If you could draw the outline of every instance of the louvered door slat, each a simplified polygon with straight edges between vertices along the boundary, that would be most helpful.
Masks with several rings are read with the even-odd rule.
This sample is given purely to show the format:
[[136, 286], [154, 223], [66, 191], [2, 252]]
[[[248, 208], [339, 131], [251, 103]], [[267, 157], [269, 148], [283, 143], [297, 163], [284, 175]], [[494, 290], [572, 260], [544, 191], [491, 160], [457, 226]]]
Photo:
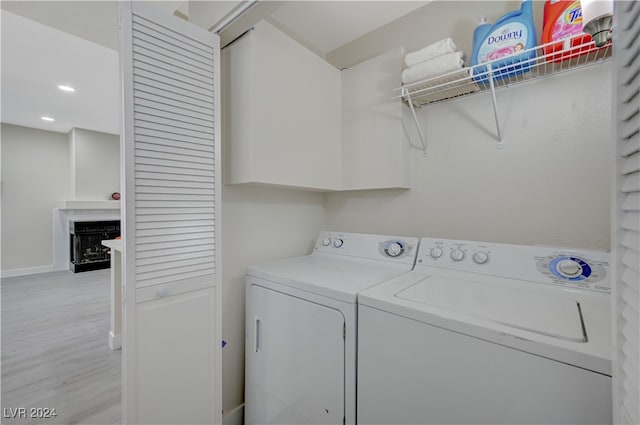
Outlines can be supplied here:
[[168, 85], [161, 87], [155, 87], [159, 84], [151, 85], [138, 81], [134, 81], [134, 88], [138, 93], [138, 98], [148, 98], [163, 104], [166, 103], [185, 108], [185, 110], [195, 110], [206, 114], [209, 103], [184, 94], [181, 90]]
[[[640, 273], [640, 267], [637, 262], [637, 260], [639, 253], [633, 250], [626, 250], [621, 252], [621, 260], [622, 264], [629, 268], [637, 273]], [[633, 293], [637, 293], [639, 292], [630, 290]], [[633, 299], [636, 300], [638, 299]]]
[[136, 228], [136, 233], [139, 237], [152, 236], [166, 236], [168, 241], [171, 235], [190, 234], [195, 234], [201, 237], [205, 237], [209, 234], [215, 234], [214, 226], [190, 226], [188, 227], [162, 228], [140, 229]]
[[149, 103], [146, 105], [141, 102], [136, 102], [137, 110], [139, 113], [143, 113], [147, 115], [161, 118], [165, 120], [170, 120], [191, 125], [196, 126], [196, 129], [203, 131], [212, 131], [211, 123], [208, 120], [196, 117], [191, 113], [183, 111], [179, 114], [176, 110], [172, 111], [163, 105], [157, 105], [149, 106]]
[[616, 165], [617, 183], [615, 225], [615, 245], [616, 259], [614, 275], [617, 279], [614, 283], [616, 323], [616, 353], [614, 367], [614, 423], [640, 424], [640, 367], [639, 363], [640, 349], [638, 342], [640, 331], [640, 232], [640, 7], [637, 1], [616, 1], [614, 5], [616, 13], [614, 46], [617, 71], [617, 92], [615, 117], [616, 121], [616, 152], [618, 157]]
[[[137, 259], [147, 259], [151, 258], [156, 259], [172, 255], [179, 256], [187, 255], [190, 253], [195, 253], [206, 252], [213, 256], [214, 251], [210, 250], [209, 243], [210, 240], [204, 239], [206, 240], [200, 240], [200, 243], [193, 243], [189, 245], [149, 249], [143, 251], [139, 251], [135, 254]], [[188, 258], [190, 257], [180, 257], [182, 258], [174, 257], [179, 259]]]
[[155, 51], [158, 52], [167, 52], [172, 54], [179, 60], [186, 60], [193, 64], [202, 68], [207, 69], [207, 59], [195, 54], [188, 50], [182, 50], [181, 48], [169, 43], [167, 43], [157, 38], [136, 30], [143, 29], [145, 28], [142, 26], [134, 26], [135, 35], [134, 38], [134, 43], [141, 42], [147, 43], [148, 50], [151, 52]]
[[151, 143], [139, 141], [137, 149], [142, 150], [164, 153], [167, 153], [190, 157], [190, 159], [203, 162], [212, 163], [214, 159], [213, 153], [187, 148], [178, 147], [155, 143]]
[[140, 118], [139, 114], [134, 114], [137, 123], [136, 130], [137, 132], [144, 129], [161, 132], [170, 137], [173, 136], [179, 136], [192, 138], [202, 144], [206, 144], [206, 141], [210, 139], [210, 134], [188, 130], [172, 125], [172, 123], [166, 124], [157, 123], [154, 119], [148, 120], [150, 119], [144, 120]]
[[138, 120], [163, 125], [167, 127], [171, 127], [171, 132], [181, 132], [184, 130], [188, 130], [188, 132], [184, 134], [189, 134], [205, 139], [213, 137], [213, 128], [194, 124], [184, 121], [178, 117], [169, 118], [158, 115], [157, 114], [147, 113], [145, 108], [139, 108], [140, 112], [135, 113], [134, 118]]
[[636, 191], [640, 191], [640, 172], [634, 172], [624, 176], [623, 181], [621, 187], [621, 191], [624, 193], [632, 192]]
[[188, 75], [183, 75], [181, 82], [194, 88], [198, 87], [208, 94], [210, 91], [210, 85], [198, 78], [193, 78], [190, 76], [196, 77], [196, 75], [187, 73], [160, 61], [154, 60], [143, 55], [139, 55], [133, 58], [136, 60], [136, 68], [148, 71], [156, 75], [171, 79], [176, 72], [182, 72]]
[[620, 170], [622, 174], [629, 174], [640, 170], [640, 153], [636, 153], [623, 158], [621, 166], [621, 170]]
[[621, 226], [623, 229], [638, 232], [640, 231], [640, 212], [626, 212], [622, 215]]
[[140, 144], [135, 153], [141, 157], [161, 159], [176, 160], [182, 162], [191, 162], [203, 164], [208, 166], [212, 166], [214, 162], [213, 158], [205, 156], [193, 155], [194, 152], [189, 152], [189, 154], [185, 155], [174, 150], [171, 151], [167, 150], [163, 150], [157, 147], [150, 149], [145, 149], [148, 145]]
[[640, 152], [640, 142], [639, 138], [633, 136], [637, 135], [638, 131], [640, 131], [640, 128], [638, 128], [628, 137], [623, 138], [623, 142], [621, 148], [621, 153], [620, 151], [621, 156], [626, 157], [633, 155], [635, 153]]
[[140, 61], [161, 67], [168, 70], [172, 70], [176, 72], [184, 73], [190, 78], [196, 79], [204, 82], [209, 80], [211, 83], [210, 75], [203, 70], [186, 62], [177, 60], [173, 57], [154, 52], [156, 57], [149, 55], [150, 52], [148, 48], [143, 46], [134, 46], [134, 60]]
[[173, 134], [169, 135], [156, 130], [144, 128], [139, 126], [135, 129], [135, 133], [137, 140], [166, 146], [173, 146], [196, 151], [212, 152], [210, 145], [206, 144], [206, 139], [204, 140], [183, 135]]
[[183, 114], [193, 114], [193, 116], [203, 119], [206, 119], [207, 114], [212, 112], [206, 108], [202, 106], [203, 102], [194, 102], [192, 98], [185, 97], [174, 93], [163, 93], [163, 96], [157, 94], [157, 90], [150, 86], [139, 84], [140, 89], [137, 94], [135, 102], [139, 104], [143, 104], [147, 101], [153, 102], [152, 104], [164, 105], [168, 108], [172, 108], [172, 110], [179, 111]]
[[[158, 96], [151, 95], [149, 96], [145, 93], [141, 93], [142, 96], [136, 97], [135, 104], [139, 106], [143, 106], [156, 109], [161, 107], [163, 111], [183, 117], [187, 117], [208, 122], [208, 117], [206, 113], [199, 112], [195, 110], [196, 108], [185, 110], [185, 105], [172, 105], [173, 102], [170, 103]], [[144, 97], [151, 97], [153, 99], [148, 99]]]
[[211, 182], [198, 182], [178, 180], [165, 180], [154, 178], [140, 178], [138, 181], [136, 186], [140, 187], [144, 186], [161, 187], [188, 188], [202, 188], [204, 189], [209, 188]]
[[196, 233], [178, 233], [174, 235], [162, 234], [159, 236], [139, 236], [137, 242], [138, 243], [137, 252], [147, 251], [168, 248], [173, 248], [181, 246], [186, 246], [195, 243], [202, 243], [209, 240], [214, 241], [214, 233], [194, 232]]
[[207, 177], [208, 176], [179, 175], [156, 172], [140, 171], [136, 173], [136, 178], [154, 180], [174, 181], [175, 182], [181, 181], [188, 182], [192, 182], [213, 183], [215, 179], [211, 176]]
[[194, 98], [204, 102], [212, 101], [212, 92], [208, 90], [204, 90], [190, 84], [181, 80], [177, 80], [166, 77], [156, 72], [149, 71], [139, 67], [135, 68], [136, 74], [134, 78], [134, 82], [138, 82], [146, 85], [171, 92], [180, 94], [184, 96]]
[[206, 208], [211, 206], [210, 202], [204, 201], [182, 201], [164, 200], [159, 201], [137, 201], [135, 204], [137, 208], [190, 208], [194, 207], [199, 208], [201, 207]]
[[160, 41], [166, 50], [169, 46], [174, 47], [183, 52], [189, 52], [200, 57], [204, 64], [210, 64], [213, 60], [213, 56], [211, 47], [196, 42], [173, 31], [167, 31], [167, 29], [141, 17], [134, 16], [133, 20], [134, 24], [134, 28], [138, 34], [146, 34]]

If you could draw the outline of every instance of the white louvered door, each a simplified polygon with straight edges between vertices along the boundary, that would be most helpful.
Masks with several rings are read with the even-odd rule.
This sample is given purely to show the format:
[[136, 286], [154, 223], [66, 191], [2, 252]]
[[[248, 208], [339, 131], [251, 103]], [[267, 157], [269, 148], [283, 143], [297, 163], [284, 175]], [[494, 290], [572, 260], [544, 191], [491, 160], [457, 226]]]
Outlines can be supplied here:
[[616, 136], [616, 182], [614, 251], [615, 255], [615, 303], [614, 310], [615, 336], [614, 395], [614, 422], [622, 424], [640, 424], [640, 235], [640, 1], [619, 1], [615, 3], [616, 9], [616, 23], [614, 43], [617, 69]]
[[219, 252], [220, 151], [219, 146], [219, 37], [145, 3], [125, 1], [120, 3], [120, 44], [123, 109], [122, 131], [123, 231], [123, 415], [124, 423], [149, 424], [221, 423], [221, 326]]

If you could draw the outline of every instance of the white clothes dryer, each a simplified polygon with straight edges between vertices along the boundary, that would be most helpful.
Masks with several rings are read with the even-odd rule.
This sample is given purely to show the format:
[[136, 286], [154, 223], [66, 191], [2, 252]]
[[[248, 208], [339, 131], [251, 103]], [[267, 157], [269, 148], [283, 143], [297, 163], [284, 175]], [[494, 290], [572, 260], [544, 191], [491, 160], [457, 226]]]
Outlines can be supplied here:
[[245, 424], [354, 424], [356, 420], [356, 388], [357, 294], [363, 290], [411, 270], [414, 266], [418, 240], [414, 238], [328, 232], [320, 234], [312, 254], [248, 268], [246, 287], [246, 312]]
[[361, 293], [359, 297], [358, 396], [358, 424], [604, 424], [612, 422], [611, 389], [611, 340], [609, 254], [602, 252], [422, 238], [415, 270]]

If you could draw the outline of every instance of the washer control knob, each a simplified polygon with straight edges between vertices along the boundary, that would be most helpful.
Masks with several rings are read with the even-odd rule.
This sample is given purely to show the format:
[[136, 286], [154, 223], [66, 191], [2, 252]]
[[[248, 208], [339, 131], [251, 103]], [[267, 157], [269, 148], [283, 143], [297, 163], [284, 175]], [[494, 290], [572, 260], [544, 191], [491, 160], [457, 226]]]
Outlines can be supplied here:
[[322, 242], [323, 246], [329, 246], [331, 243], [331, 238], [327, 237], [325, 238], [324, 238]]
[[398, 257], [403, 251], [404, 250], [402, 245], [398, 242], [393, 242], [386, 247], [385, 251], [388, 256], [393, 257]]
[[566, 259], [559, 262], [557, 266], [557, 271], [563, 276], [568, 278], [580, 276], [582, 272], [582, 268], [580, 264], [573, 260], [569, 259]]
[[341, 248], [339, 247], [343, 246], [343, 240], [339, 238], [336, 238], [333, 243], [333, 246], [336, 248]]
[[485, 264], [489, 259], [489, 254], [483, 251], [479, 251], [474, 253], [472, 257], [474, 262], [477, 264]]
[[454, 261], [460, 261], [464, 259], [465, 257], [465, 253], [462, 249], [458, 248], [455, 248], [457, 249], [452, 250], [450, 254], [451, 259]]
[[435, 259], [440, 258], [443, 254], [443, 250], [438, 246], [431, 248], [429, 252], [430, 256]]

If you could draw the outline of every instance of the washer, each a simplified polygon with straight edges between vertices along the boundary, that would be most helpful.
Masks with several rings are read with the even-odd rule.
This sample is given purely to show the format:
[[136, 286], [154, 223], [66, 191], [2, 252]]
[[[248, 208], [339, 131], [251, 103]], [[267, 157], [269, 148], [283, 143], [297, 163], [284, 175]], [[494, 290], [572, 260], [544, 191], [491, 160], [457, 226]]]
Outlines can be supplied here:
[[247, 272], [246, 292], [247, 306], [246, 325], [245, 418], [247, 424], [354, 424], [356, 420], [356, 369], [357, 295], [360, 291], [410, 271], [414, 265], [418, 242], [416, 238], [325, 232], [319, 236], [311, 255], [250, 267]]
[[612, 421], [611, 390], [611, 346], [609, 254], [602, 252], [422, 238], [415, 270], [361, 293], [359, 298], [358, 383], [358, 422], [364, 424], [499, 424], [533, 423], [540, 424], [606, 424]]

